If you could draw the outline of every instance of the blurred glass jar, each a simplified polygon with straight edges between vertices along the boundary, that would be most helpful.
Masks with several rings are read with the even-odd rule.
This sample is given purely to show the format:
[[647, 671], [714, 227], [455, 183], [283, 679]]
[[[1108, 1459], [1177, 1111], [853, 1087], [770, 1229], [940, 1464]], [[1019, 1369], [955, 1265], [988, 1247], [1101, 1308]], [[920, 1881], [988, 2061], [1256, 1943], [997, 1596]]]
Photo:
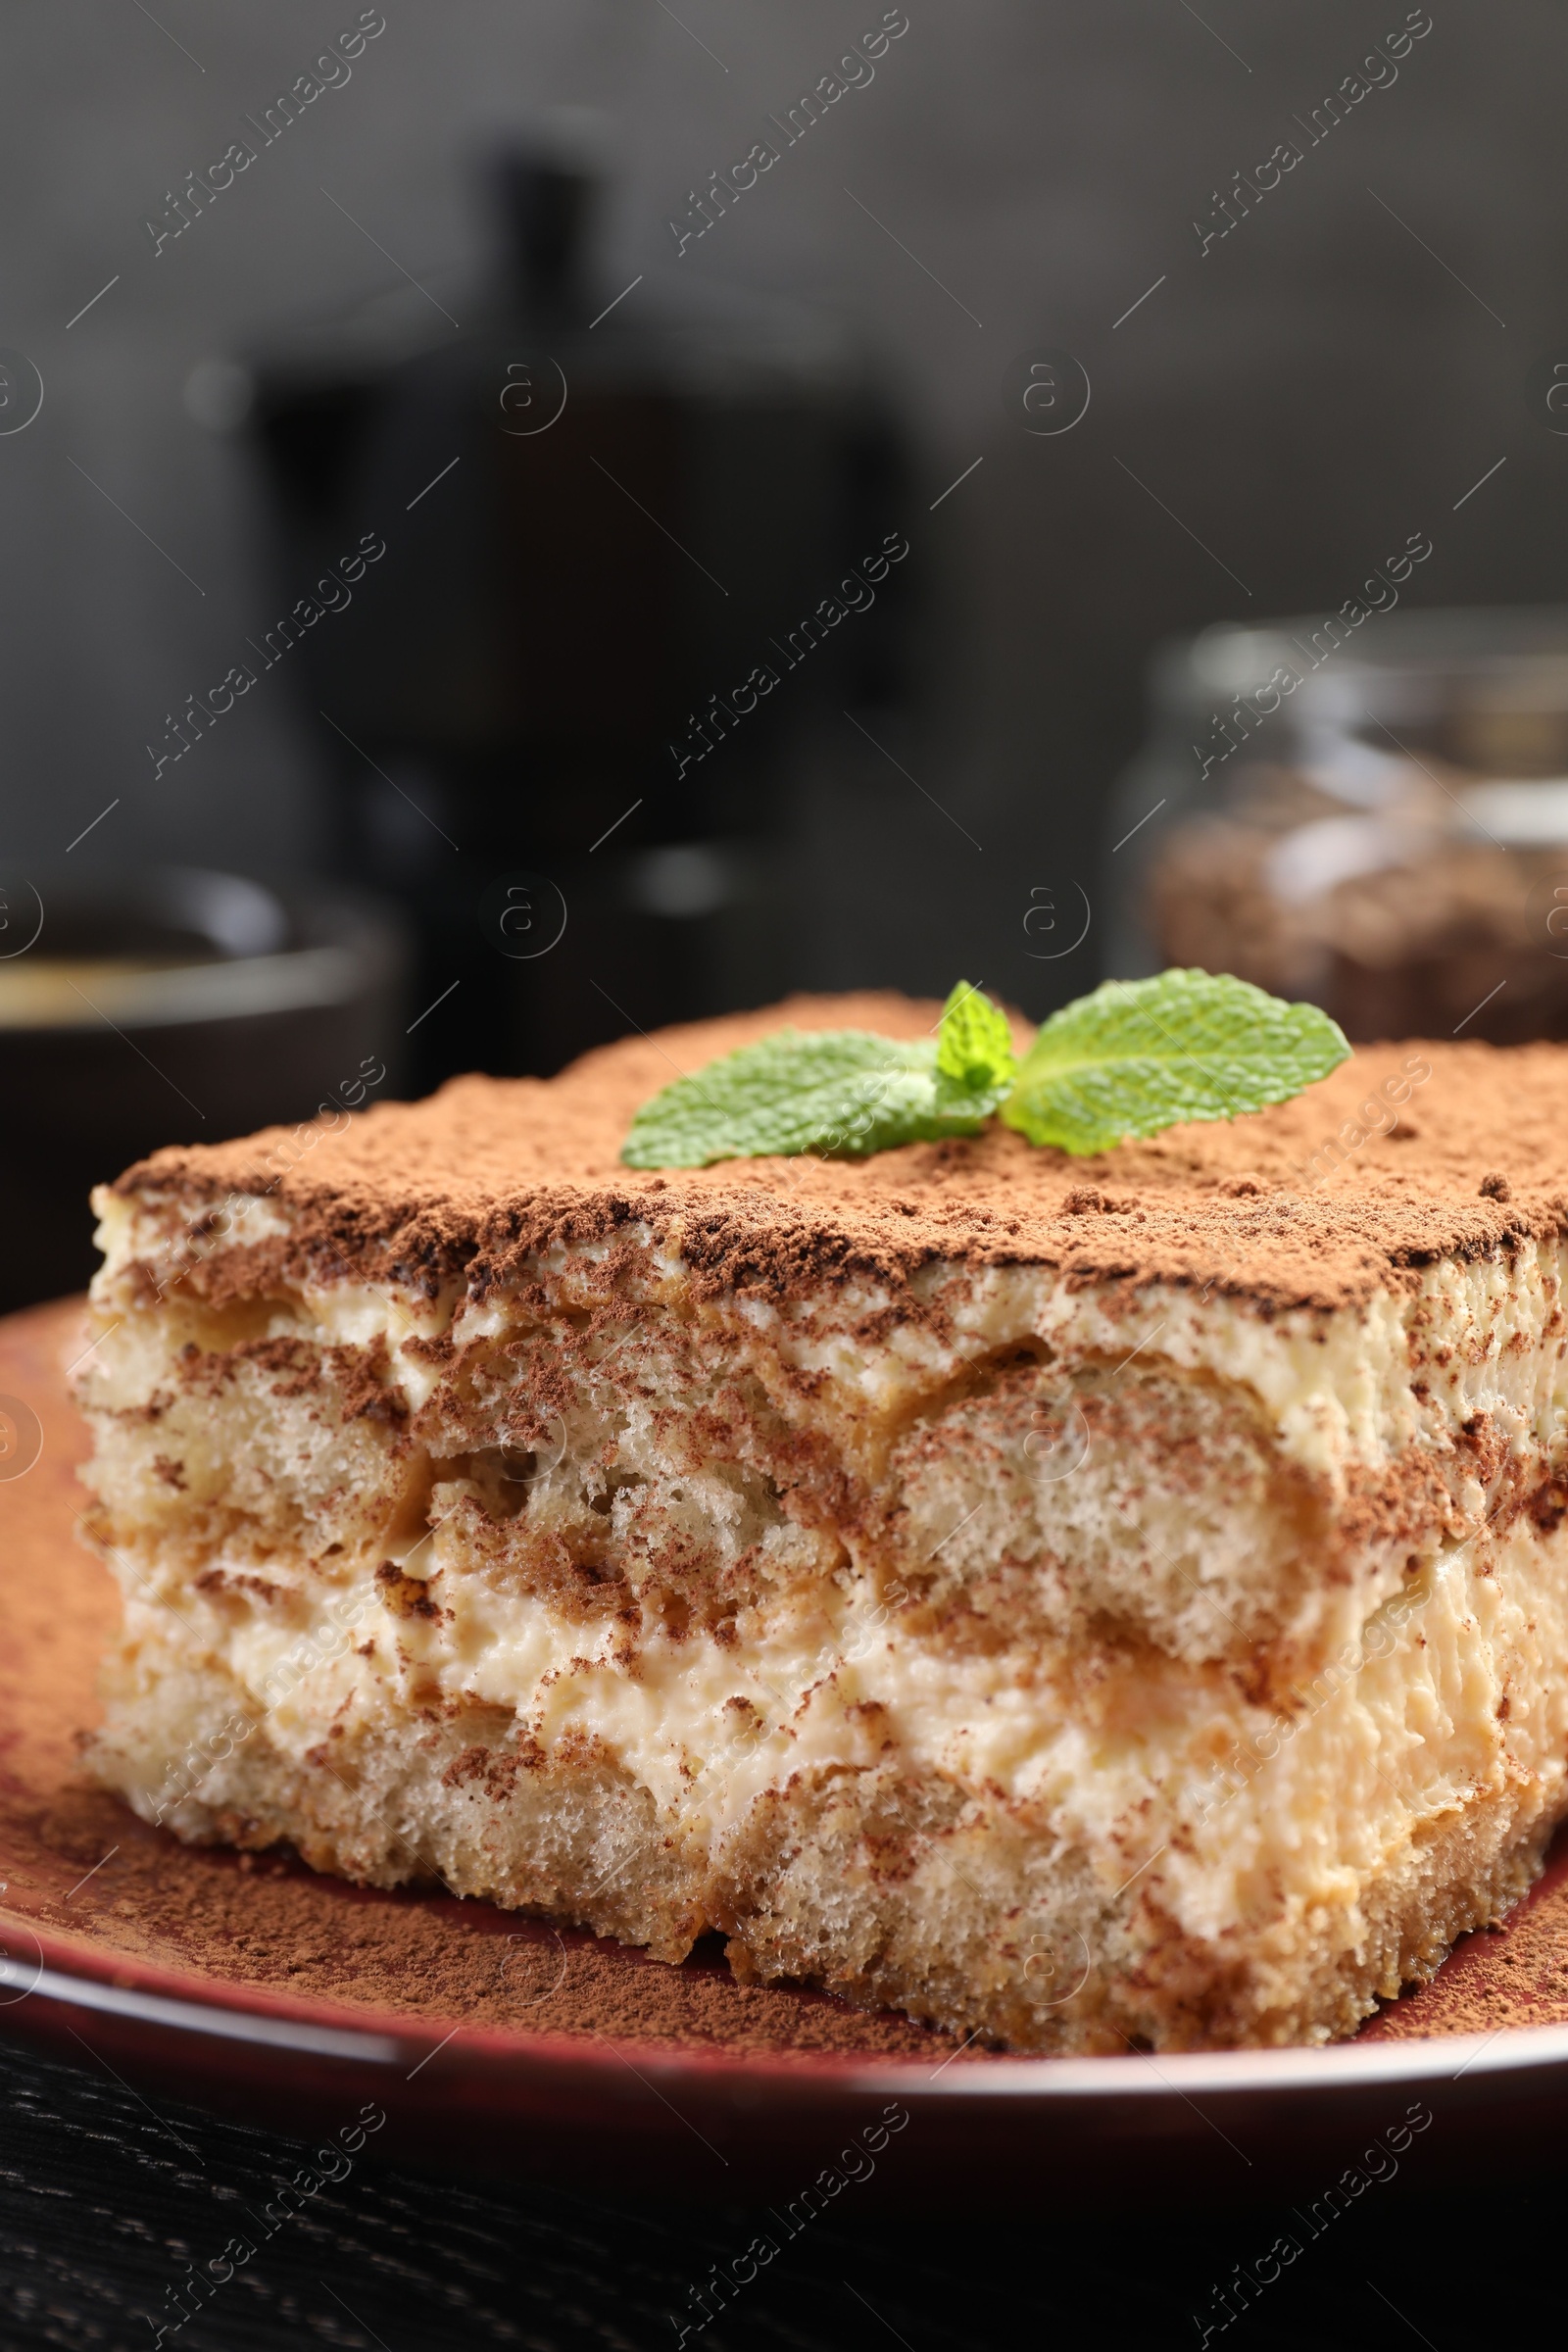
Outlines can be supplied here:
[[1500, 1042], [1568, 1037], [1568, 610], [1366, 613], [1355, 635], [1307, 620], [1252, 628], [1217, 627], [1161, 651], [1152, 667], [1152, 736], [1117, 788], [1110, 968], [1129, 975], [1175, 963], [1232, 972], [1279, 994], [1322, 1004], [1352, 1038], [1461, 1034]]

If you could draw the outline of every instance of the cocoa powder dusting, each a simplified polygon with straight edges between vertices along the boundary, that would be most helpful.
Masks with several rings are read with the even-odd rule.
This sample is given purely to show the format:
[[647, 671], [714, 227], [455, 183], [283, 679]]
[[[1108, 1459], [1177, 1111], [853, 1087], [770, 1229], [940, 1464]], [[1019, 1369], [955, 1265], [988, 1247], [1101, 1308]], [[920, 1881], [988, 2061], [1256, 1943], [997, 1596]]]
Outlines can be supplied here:
[[1420, 2037], [1494, 2033], [1503, 2028], [1568, 2024], [1568, 1832], [1560, 1833], [1544, 1874], [1501, 1929], [1482, 1930], [1461, 1939], [1430, 1984], [1407, 1992], [1363, 2029], [1362, 2038]]
[[[683, 1254], [695, 1293], [788, 1298], [856, 1281], [882, 1286], [906, 1312], [916, 1312], [911, 1278], [934, 1261], [1058, 1266], [1068, 1279], [1129, 1286], [1159, 1280], [1249, 1298], [1269, 1308], [1353, 1304], [1448, 1253], [1478, 1256], [1568, 1222], [1568, 1097], [1561, 1045], [1497, 1049], [1479, 1043], [1371, 1045], [1295, 1100], [1232, 1121], [1181, 1126], [1087, 1159], [1033, 1147], [1009, 1129], [892, 1150], [863, 1159], [758, 1159], [656, 1176], [622, 1167], [617, 1157], [635, 1110], [672, 1078], [787, 1023], [806, 1029], [858, 1027], [914, 1039], [934, 1030], [941, 1007], [888, 994], [808, 999], [598, 1049], [552, 1081], [458, 1078], [424, 1103], [377, 1105], [335, 1131], [269, 1132], [237, 1143], [162, 1151], [119, 1179], [121, 1194], [175, 1199], [194, 1225], [237, 1193], [262, 1192], [287, 1215], [290, 1231], [254, 1247], [220, 1250], [191, 1284], [211, 1297], [345, 1277], [436, 1287], [460, 1279], [480, 1295], [545, 1247], [612, 1243], [643, 1228]], [[1528, 1179], [1501, 1177], [1488, 1162], [1501, 1134]]]

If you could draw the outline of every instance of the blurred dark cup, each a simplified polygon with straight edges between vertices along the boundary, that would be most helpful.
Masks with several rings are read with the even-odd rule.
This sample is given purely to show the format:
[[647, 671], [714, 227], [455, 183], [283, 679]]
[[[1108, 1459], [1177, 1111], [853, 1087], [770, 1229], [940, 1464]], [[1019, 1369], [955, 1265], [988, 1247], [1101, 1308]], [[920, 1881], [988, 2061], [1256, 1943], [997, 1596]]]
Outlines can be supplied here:
[[397, 1086], [403, 1033], [401, 930], [375, 903], [340, 891], [265, 885], [225, 874], [170, 867], [125, 875], [0, 871], [0, 1090], [10, 1109], [8, 1148], [0, 1155], [0, 1311], [80, 1288], [95, 1268], [89, 1189], [164, 1144], [219, 1141], [275, 1122], [296, 1122], [389, 1096]]

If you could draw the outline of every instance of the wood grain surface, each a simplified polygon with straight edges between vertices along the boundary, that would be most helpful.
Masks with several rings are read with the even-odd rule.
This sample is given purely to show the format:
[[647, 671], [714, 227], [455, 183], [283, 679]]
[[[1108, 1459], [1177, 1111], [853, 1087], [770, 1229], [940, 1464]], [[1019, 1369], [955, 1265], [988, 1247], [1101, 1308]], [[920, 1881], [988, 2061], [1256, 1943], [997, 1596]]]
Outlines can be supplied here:
[[[1214, 2289], [1229, 2287], [1239, 2317], [1208, 2340], [1291, 2352], [1460, 2352], [1505, 2328], [1561, 2331], [1550, 2255], [1560, 2226], [1562, 2175], [1514, 2176], [1504, 2147], [1475, 2146], [1465, 2193], [1434, 2195], [1423, 2172], [1435, 2131], [1416, 2142], [1394, 2178], [1338, 2202], [1280, 2209], [1238, 2199], [1193, 2209], [1171, 2199], [1068, 2210], [1051, 2203], [1031, 2217], [861, 2216], [848, 2197], [807, 2229], [690, 2343], [720, 2352], [1069, 2352], [1197, 2346], [1214, 2316]], [[778, 2223], [765, 2209], [601, 2201], [588, 2192], [509, 2188], [387, 2169], [367, 2155], [273, 2232], [166, 2343], [187, 2352], [265, 2352], [305, 2343], [350, 2352], [671, 2352], [692, 2313], [691, 2293]], [[143, 2352], [190, 2293], [183, 2283], [258, 2219], [316, 2155], [313, 2145], [131, 2093], [83, 2052], [79, 2069], [0, 2051], [0, 2343], [26, 2352]], [[1284, 2240], [1300, 2250], [1284, 2266], [1268, 2252]]]

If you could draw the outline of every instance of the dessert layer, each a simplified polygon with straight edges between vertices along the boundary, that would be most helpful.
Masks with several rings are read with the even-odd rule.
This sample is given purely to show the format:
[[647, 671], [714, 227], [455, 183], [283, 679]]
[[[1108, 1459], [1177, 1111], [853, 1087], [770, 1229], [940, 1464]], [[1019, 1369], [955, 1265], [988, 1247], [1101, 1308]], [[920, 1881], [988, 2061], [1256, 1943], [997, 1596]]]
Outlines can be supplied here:
[[[1562, 1801], [1568, 1724], [1568, 1385], [1562, 1360], [1568, 1128], [1557, 1059], [1445, 1047], [1375, 1049], [1288, 1106], [1075, 1163], [1004, 1132], [845, 1163], [764, 1161], [662, 1179], [614, 1167], [626, 1121], [665, 1076], [778, 1023], [779, 1012], [607, 1051], [552, 1083], [461, 1081], [429, 1103], [142, 1163], [103, 1195], [97, 1341], [78, 1377], [97, 1434], [95, 1529], [128, 1593], [98, 1770], [143, 1811], [188, 1836], [297, 1842], [310, 1859], [381, 1884], [422, 1873], [679, 1953], [716, 1925], [744, 1969], [800, 1976], [1030, 2047], [1297, 2038], [1342, 2031], [1524, 1883]], [[924, 1028], [936, 1007], [847, 1000], [786, 1008], [801, 1024]]]
[[[859, 1580], [871, 1603], [924, 1612], [956, 1642], [1116, 1639], [1279, 1680], [1351, 1637], [1370, 1612], [1448, 1544], [1527, 1510], [1551, 1522], [1568, 1491], [1568, 1382], [1560, 1348], [1564, 1245], [1517, 1239], [1511, 1253], [1434, 1266], [1365, 1305], [1283, 1310], [1167, 1286], [1092, 1285], [1045, 1265], [927, 1267], [912, 1312], [885, 1286], [852, 1282], [786, 1300], [714, 1295], [652, 1226], [518, 1263], [511, 1279], [437, 1293], [354, 1277], [242, 1299], [226, 1287], [252, 1246], [202, 1256], [153, 1288], [181, 1240], [167, 1207], [108, 1197], [97, 1302], [106, 1327], [83, 1377], [100, 1435], [96, 1480], [115, 1543], [255, 1552], [307, 1542], [316, 1557], [444, 1557], [432, 1527], [449, 1510], [479, 1572], [549, 1591], [587, 1621], [630, 1611], [630, 1640], [665, 1622], [751, 1627], [793, 1584]], [[314, 1407], [284, 1440], [277, 1417], [295, 1396]]]
[[1249, 1703], [1222, 1673], [1106, 1658], [1093, 1675], [1059, 1644], [1033, 1655], [955, 1654], [895, 1617], [866, 1642], [842, 1624], [839, 1661], [824, 1676], [814, 1623], [752, 1650], [688, 1634], [619, 1657], [535, 1594], [472, 1594], [445, 1568], [416, 1597], [386, 1577], [331, 1594], [303, 1574], [281, 1609], [244, 1569], [146, 1582], [126, 1572], [127, 1642], [106, 1684], [112, 1712], [95, 1764], [143, 1815], [190, 1836], [260, 1846], [286, 1838], [313, 1863], [375, 1885], [437, 1878], [455, 1890], [544, 1909], [678, 1959], [706, 1928], [723, 1930], [743, 1971], [802, 1978], [1023, 2046], [1103, 2048], [1324, 2038], [1436, 1965], [1450, 1939], [1522, 1892], [1563, 1804], [1568, 1732], [1568, 1537], [1520, 1525], [1500, 1543], [1452, 1551], [1281, 1705]]
[[247, 1293], [359, 1270], [434, 1289], [460, 1279], [480, 1290], [537, 1250], [615, 1243], [630, 1224], [670, 1239], [706, 1292], [786, 1300], [824, 1287], [870, 1283], [918, 1310], [922, 1271], [941, 1264], [1051, 1266], [1072, 1282], [1159, 1283], [1284, 1307], [1363, 1303], [1445, 1258], [1483, 1258], [1527, 1237], [1554, 1238], [1568, 1188], [1568, 1106], [1557, 1047], [1371, 1046], [1293, 1102], [1226, 1123], [1181, 1127], [1088, 1160], [1031, 1147], [1008, 1129], [848, 1160], [758, 1160], [659, 1176], [621, 1168], [617, 1155], [634, 1110], [672, 1077], [790, 1021], [803, 1028], [865, 1026], [902, 1037], [934, 1030], [940, 1007], [887, 995], [811, 999], [601, 1049], [553, 1081], [457, 1079], [430, 1100], [225, 1145], [160, 1152], [120, 1178], [122, 1198], [187, 1207], [257, 1195], [283, 1214], [248, 1225], [255, 1259], [242, 1263], [221, 1216], [214, 1236], [223, 1264], [211, 1278]]
[[[634, 1107], [678, 1063], [688, 1067], [779, 1020], [918, 1030], [928, 1009], [897, 999], [816, 1001], [604, 1051], [552, 1082], [463, 1080], [427, 1102], [213, 1150], [165, 1152], [127, 1172], [104, 1203], [104, 1306], [124, 1318], [116, 1363], [136, 1346], [137, 1304], [177, 1321], [183, 1346], [224, 1367], [238, 1348], [258, 1381], [288, 1345], [334, 1346], [427, 1465], [578, 1416], [573, 1456], [637, 1445], [645, 1396], [701, 1399], [710, 1439], [735, 1429], [790, 1522], [829, 1531], [932, 1600], [1002, 1568], [1026, 1572], [1028, 1614], [1054, 1630], [1102, 1614], [1188, 1657], [1280, 1637], [1298, 1646], [1336, 1641], [1436, 1543], [1520, 1506], [1548, 1510], [1568, 1463], [1568, 1381], [1562, 1359], [1568, 1100], [1551, 1057], [1481, 1048], [1374, 1049], [1293, 1102], [1221, 1126], [1192, 1126], [1083, 1163], [1004, 1132], [877, 1154], [865, 1163], [767, 1160], [667, 1178], [615, 1169], [612, 1155]], [[685, 1538], [716, 1572], [728, 1556], [710, 1513], [692, 1504]], [[161, 1375], [131, 1372], [122, 1409], [136, 1409]], [[1489, 1166], [1506, 1135], [1517, 1178]], [[1114, 1194], [1084, 1181], [1115, 1170]], [[622, 1463], [623, 1491], [649, 1476]]]

